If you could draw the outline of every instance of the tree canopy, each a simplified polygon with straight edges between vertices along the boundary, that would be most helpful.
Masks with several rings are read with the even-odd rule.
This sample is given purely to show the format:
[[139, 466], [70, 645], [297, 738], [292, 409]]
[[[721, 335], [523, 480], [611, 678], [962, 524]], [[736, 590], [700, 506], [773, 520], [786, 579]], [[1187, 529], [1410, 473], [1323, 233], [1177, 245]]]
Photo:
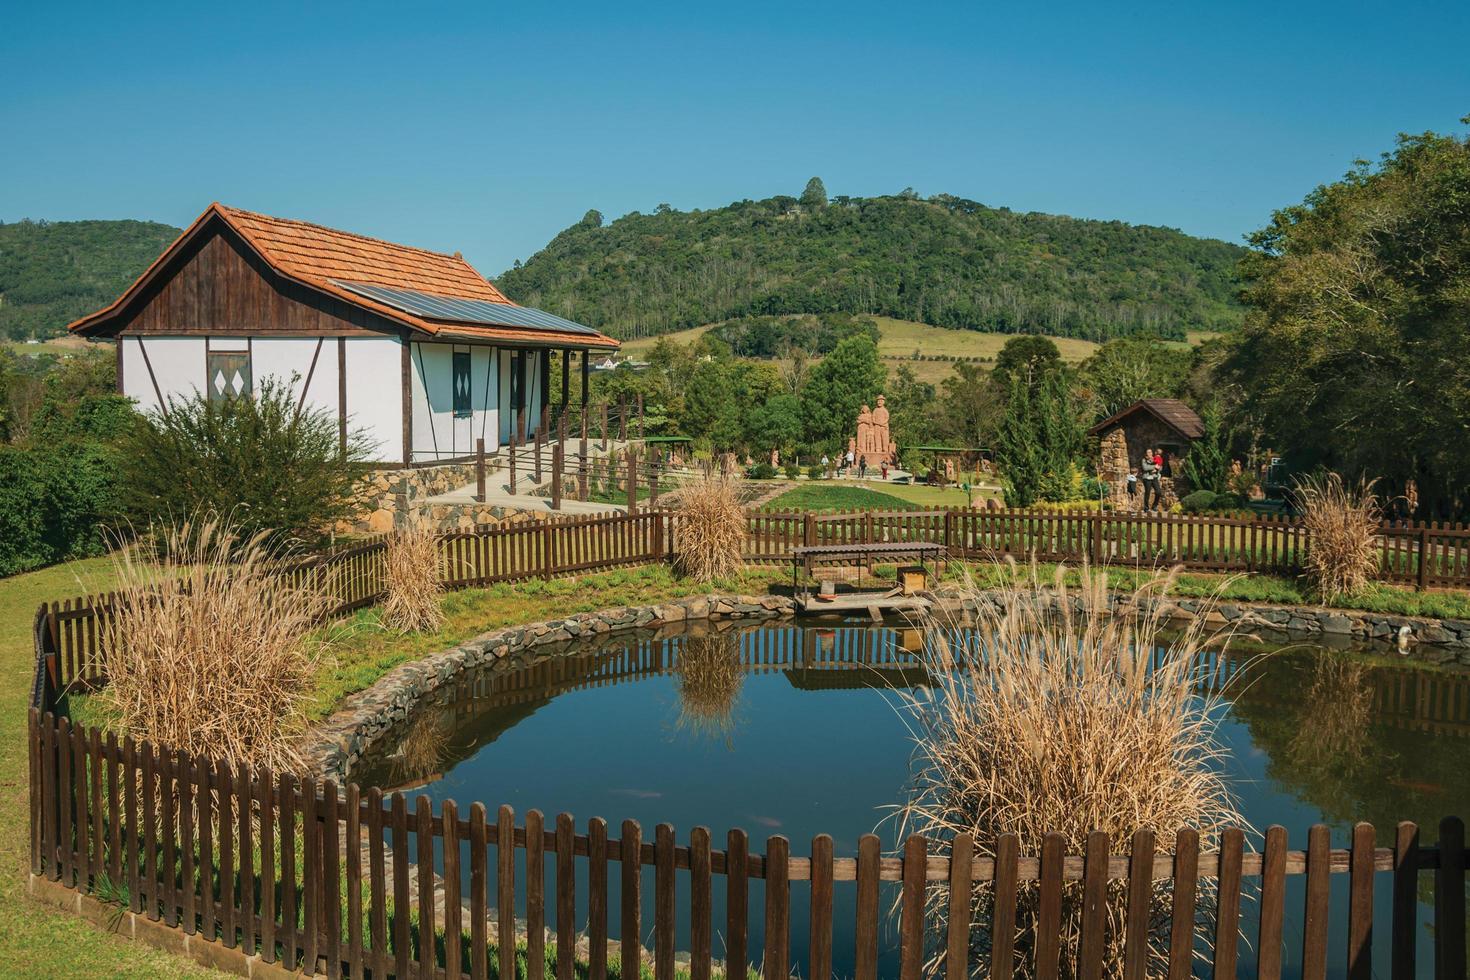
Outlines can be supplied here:
[[810, 186], [801, 200], [785, 195], [708, 210], [631, 213], [600, 227], [585, 220], [559, 233], [543, 250], [496, 281], [516, 301], [568, 315], [622, 337], [651, 335], [745, 316], [833, 312], [879, 314], [955, 328], [1079, 337], [1100, 341], [1139, 333], [1182, 339], [1187, 328], [1232, 328], [1240, 318], [1232, 270], [1244, 250], [1229, 243], [1190, 237], [1176, 230], [1011, 211], [943, 194], [923, 200], [913, 193], [869, 198], [836, 197], [826, 207], [814, 207], [816, 189]]
[[152, 222], [130, 221], [95, 221], [51, 222], [30, 220], [7, 224], [0, 221], [0, 336], [13, 339], [44, 338], [60, 334], [69, 322], [108, 304], [133, 282], [179, 234], [179, 229]]
[[1400, 494], [1407, 479], [1415, 479], [1428, 516], [1463, 513], [1470, 504], [1470, 292], [1470, 138], [1426, 133], [1400, 136], [1395, 148], [1374, 164], [1361, 162], [1339, 181], [1315, 188], [1302, 203], [1277, 211], [1268, 226], [1251, 236], [1253, 251], [1242, 264], [1248, 315], [1222, 370], [1238, 398], [1237, 416], [1299, 471], [1319, 466], [1388, 480], [1382, 489]]

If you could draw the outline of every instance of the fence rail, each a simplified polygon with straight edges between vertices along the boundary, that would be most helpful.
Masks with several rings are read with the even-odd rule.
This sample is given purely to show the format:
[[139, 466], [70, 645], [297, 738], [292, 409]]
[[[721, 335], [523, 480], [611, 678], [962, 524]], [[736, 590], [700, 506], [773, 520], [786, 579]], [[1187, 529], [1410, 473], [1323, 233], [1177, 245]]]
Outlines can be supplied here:
[[[1281, 517], [1250, 520], [1153, 515], [950, 509], [925, 511], [866, 511], [828, 514], [749, 511], [743, 559], [753, 564], [791, 561], [796, 546], [925, 541], [944, 545], [952, 559], [978, 561], [1003, 559], [1089, 562], [1116, 567], [1180, 566], [1188, 570], [1296, 575], [1302, 572], [1311, 541], [1303, 523]], [[447, 588], [477, 587], [665, 561], [677, 550], [678, 512], [651, 510], [586, 517], [553, 517], [549, 520], [447, 533], [440, 537], [441, 579]], [[56, 691], [94, 688], [104, 682], [106, 650], [113, 625], [112, 594], [73, 597], [43, 605], [37, 621], [37, 639], [50, 652], [44, 679], [53, 692], [49, 699], [38, 692], [35, 705], [53, 707]], [[1470, 587], [1470, 532], [1459, 525], [1393, 523], [1379, 528], [1379, 579], [1423, 588]], [[293, 563], [284, 570], [296, 583], [324, 590], [337, 600], [329, 615], [335, 618], [378, 601], [383, 594], [384, 538]]]
[[[1284, 828], [1269, 828], [1262, 853], [1246, 853], [1243, 831], [1226, 830], [1217, 850], [1203, 850], [1194, 830], [1163, 840], [1140, 830], [1123, 854], [1111, 854], [1107, 836], [1094, 833], [1081, 854], [1068, 854], [1061, 835], [1045, 835], [1036, 854], [1023, 854], [1018, 837], [1004, 834], [984, 854], [968, 835], [942, 842], [909, 836], [895, 855], [883, 855], [878, 836], [864, 835], [854, 854], [839, 855], [827, 834], [815, 837], [804, 855], [778, 834], [755, 852], [745, 831], [730, 830], [720, 851], [707, 827], [696, 827], [681, 841], [672, 825], [658, 824], [650, 841], [635, 820], [613, 829], [599, 817], [579, 828], [572, 816], [467, 808], [368, 789], [238, 768], [78, 727], [33, 709], [29, 720], [32, 799], [31, 871], [85, 893], [120, 897], [132, 912], [293, 969], [335, 977], [517, 977], [517, 937], [526, 977], [607, 977], [610, 958], [631, 978], [650, 960], [654, 978], [675, 976], [677, 936], [687, 937], [689, 976], [703, 980], [714, 974], [716, 934], [725, 963], [755, 967], [766, 977], [834, 975], [834, 893], [851, 888], [856, 897], [851, 949], [836, 950], [858, 979], [877, 977], [887, 918], [879, 884], [897, 883], [898, 975], [968, 977], [981, 966], [998, 978], [1018, 970], [1054, 978], [1065, 961], [1081, 976], [1101, 976], [1106, 949], [1122, 949], [1123, 975], [1189, 976], [1205, 948], [1214, 977], [1236, 976], [1242, 941], [1256, 950], [1259, 977], [1278, 977], [1287, 936], [1286, 878], [1305, 875], [1300, 944], [1305, 977], [1326, 975], [1331, 876], [1348, 876], [1347, 976], [1370, 978], [1375, 943], [1388, 942], [1393, 978], [1418, 975], [1418, 902], [1426, 876], [1433, 895], [1434, 976], [1463, 978], [1465, 966], [1465, 862], [1463, 821], [1445, 819], [1434, 847], [1421, 846], [1418, 826], [1402, 823], [1389, 847], [1378, 847], [1371, 824], [1358, 824], [1348, 849], [1332, 849], [1325, 825], [1311, 828], [1305, 850], [1290, 850]], [[1246, 891], [1259, 898], [1254, 934], [1242, 936], [1241, 898]], [[792, 955], [793, 926], [806, 919], [805, 959]], [[804, 917], [793, 908], [792, 882], [807, 882]], [[1385, 923], [1372, 898], [1380, 887], [1391, 895]], [[653, 868], [653, 901], [643, 894], [645, 866]], [[715, 894], [724, 894], [724, 916], [715, 913]], [[972, 914], [979, 896], [989, 914]]]

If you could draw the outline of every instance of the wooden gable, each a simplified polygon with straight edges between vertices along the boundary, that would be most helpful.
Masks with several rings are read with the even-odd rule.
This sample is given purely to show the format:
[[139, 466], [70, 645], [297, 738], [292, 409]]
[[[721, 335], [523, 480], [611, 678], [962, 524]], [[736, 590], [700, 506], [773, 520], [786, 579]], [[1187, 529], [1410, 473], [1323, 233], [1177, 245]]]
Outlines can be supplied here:
[[236, 335], [329, 336], [400, 334], [404, 328], [393, 321], [281, 276], [229, 227], [217, 219], [208, 222], [115, 316], [113, 327], [106, 333], [188, 335], [220, 333]]

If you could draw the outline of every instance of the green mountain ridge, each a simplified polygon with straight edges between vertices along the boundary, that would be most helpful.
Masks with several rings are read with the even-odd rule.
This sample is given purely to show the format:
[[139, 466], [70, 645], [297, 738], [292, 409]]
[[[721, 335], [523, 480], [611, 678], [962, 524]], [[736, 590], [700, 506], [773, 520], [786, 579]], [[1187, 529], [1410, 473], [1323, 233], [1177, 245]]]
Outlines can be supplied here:
[[180, 233], [179, 229], [160, 223], [131, 220], [94, 220], [59, 222], [25, 220], [11, 223], [0, 222], [0, 337], [17, 340], [58, 336], [68, 323], [115, 300]]
[[1099, 341], [1140, 332], [1180, 340], [1189, 329], [1228, 330], [1241, 321], [1233, 270], [1246, 249], [1226, 242], [1192, 237], [1174, 229], [1012, 211], [942, 194], [924, 200], [907, 192], [894, 196], [862, 198], [742, 200], [720, 209], [679, 212], [662, 205], [653, 214], [631, 213], [605, 225], [597, 211], [557, 235], [544, 249], [501, 275], [496, 283], [515, 300], [579, 320], [623, 338], [652, 335], [753, 314], [871, 313], [948, 327], [998, 332], [1041, 333]]

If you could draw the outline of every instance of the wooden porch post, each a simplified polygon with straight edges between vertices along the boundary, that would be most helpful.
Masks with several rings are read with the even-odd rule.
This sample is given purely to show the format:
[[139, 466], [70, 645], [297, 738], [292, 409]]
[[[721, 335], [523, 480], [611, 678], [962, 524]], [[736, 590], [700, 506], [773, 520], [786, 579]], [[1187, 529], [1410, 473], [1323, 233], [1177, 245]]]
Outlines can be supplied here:
[[585, 470], [587, 463], [588, 450], [589, 406], [589, 351], [583, 351], [581, 357], [581, 384], [580, 403], [581, 409], [580, 444], [581, 467]]
[[636, 450], [629, 447], [626, 454], [627, 478], [627, 512], [631, 515], [637, 513], [637, 475], [636, 471], [637, 457]]
[[411, 379], [412, 364], [411, 359], [411, 342], [410, 335], [406, 329], [401, 338], [401, 362], [400, 366], [401, 380], [402, 448], [404, 466], [412, 464], [412, 412]]
[[482, 504], [486, 498], [486, 478], [485, 459], [484, 438], [476, 438], [476, 500]]
[[543, 399], [535, 435], [534, 452], [535, 481], [539, 483], [543, 477], [542, 452], [546, 437], [546, 432], [549, 426], [549, 407]]

